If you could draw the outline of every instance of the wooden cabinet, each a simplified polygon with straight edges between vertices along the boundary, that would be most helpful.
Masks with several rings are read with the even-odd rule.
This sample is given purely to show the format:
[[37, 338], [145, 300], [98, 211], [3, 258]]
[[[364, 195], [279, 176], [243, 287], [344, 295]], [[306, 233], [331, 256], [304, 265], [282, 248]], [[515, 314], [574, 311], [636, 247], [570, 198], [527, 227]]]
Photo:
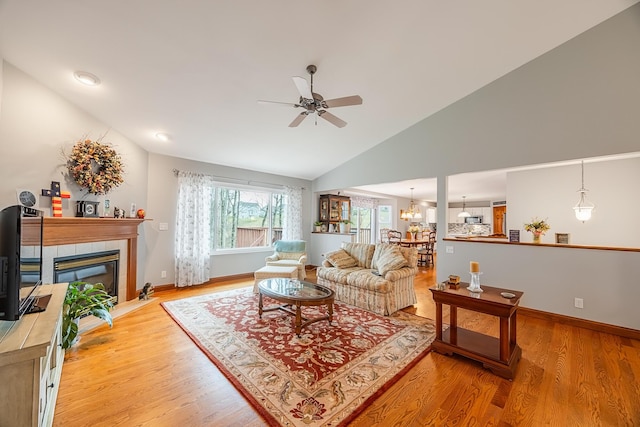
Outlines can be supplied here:
[[346, 196], [332, 195], [327, 194], [319, 196], [319, 221], [321, 221], [325, 227], [325, 231], [329, 231], [329, 225], [333, 224], [336, 228], [341, 221], [350, 219], [350, 198]]
[[45, 312], [24, 315], [19, 321], [0, 321], [0, 424], [10, 426], [52, 426], [53, 418], [64, 356], [64, 351], [61, 346], [62, 310], [67, 284], [43, 285], [40, 290], [40, 295], [48, 294], [52, 295]]

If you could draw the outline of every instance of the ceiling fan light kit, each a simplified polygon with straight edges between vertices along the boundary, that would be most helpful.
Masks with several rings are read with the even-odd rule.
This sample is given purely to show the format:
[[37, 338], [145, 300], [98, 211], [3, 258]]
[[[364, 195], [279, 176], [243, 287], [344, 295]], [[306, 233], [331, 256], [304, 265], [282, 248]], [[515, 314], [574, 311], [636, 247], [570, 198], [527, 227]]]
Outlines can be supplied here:
[[361, 105], [363, 101], [361, 97], [356, 95], [326, 100], [318, 93], [313, 92], [313, 77], [317, 70], [316, 65], [308, 65], [306, 69], [311, 77], [311, 81], [310, 85], [303, 77], [296, 76], [292, 77], [294, 83], [300, 95], [298, 103], [288, 103], [273, 101], [257, 101], [263, 103], [269, 103], [290, 105], [296, 108], [301, 108], [305, 109], [289, 124], [289, 127], [297, 127], [307, 116], [315, 114], [317, 123], [317, 117], [320, 117], [337, 127], [341, 128], [347, 125], [345, 121], [328, 112], [326, 109], [346, 106]]

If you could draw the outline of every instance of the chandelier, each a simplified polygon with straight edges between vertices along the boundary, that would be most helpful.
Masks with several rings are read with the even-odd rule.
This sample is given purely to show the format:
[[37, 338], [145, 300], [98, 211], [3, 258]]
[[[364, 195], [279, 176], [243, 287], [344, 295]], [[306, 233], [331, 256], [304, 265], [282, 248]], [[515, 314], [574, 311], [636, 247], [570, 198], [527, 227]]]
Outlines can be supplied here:
[[413, 192], [414, 188], [412, 186], [411, 191], [411, 201], [408, 209], [403, 211], [401, 211], [401, 219], [405, 220], [406, 221], [416, 219], [422, 219], [422, 216], [420, 211], [415, 204], [413, 198]]
[[587, 191], [584, 187], [584, 161], [581, 162], [582, 182], [581, 180], [582, 185], [578, 192], [580, 193], [580, 197], [579, 201], [577, 205], [573, 207], [577, 219], [583, 222], [583, 223], [591, 218], [592, 212], [594, 208], [594, 204], [589, 202], [585, 201], [585, 195]]
[[469, 212], [466, 211], [466, 206], [465, 202], [466, 196], [462, 196], [463, 201], [463, 205], [462, 210], [457, 216], [460, 218], [464, 218], [469, 217], [471, 216]]

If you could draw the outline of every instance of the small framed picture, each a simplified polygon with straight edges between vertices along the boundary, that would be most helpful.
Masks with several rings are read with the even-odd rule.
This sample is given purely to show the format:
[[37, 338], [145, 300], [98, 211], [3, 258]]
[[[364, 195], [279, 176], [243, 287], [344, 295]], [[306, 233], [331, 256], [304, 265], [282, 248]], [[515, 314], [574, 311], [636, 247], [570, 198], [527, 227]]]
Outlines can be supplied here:
[[555, 243], [560, 244], [569, 244], [569, 234], [567, 233], [555, 233]]
[[509, 241], [512, 242], [520, 242], [520, 230], [509, 230]]

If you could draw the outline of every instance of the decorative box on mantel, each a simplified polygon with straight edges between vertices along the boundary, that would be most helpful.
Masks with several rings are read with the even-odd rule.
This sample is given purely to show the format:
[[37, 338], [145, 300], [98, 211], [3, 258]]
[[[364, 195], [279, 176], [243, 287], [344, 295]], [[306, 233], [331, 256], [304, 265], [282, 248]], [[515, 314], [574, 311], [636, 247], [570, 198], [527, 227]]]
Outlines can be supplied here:
[[[127, 258], [126, 262], [127, 278], [127, 290], [126, 301], [137, 298], [136, 282], [137, 278], [137, 248], [138, 226], [144, 221], [150, 219], [128, 218], [92, 218], [70, 217], [44, 217], [43, 246], [50, 246], [118, 240], [127, 240]], [[38, 244], [35, 240], [36, 233], [31, 234], [26, 227], [26, 238], [27, 244]], [[33, 235], [33, 240], [28, 239]]]

